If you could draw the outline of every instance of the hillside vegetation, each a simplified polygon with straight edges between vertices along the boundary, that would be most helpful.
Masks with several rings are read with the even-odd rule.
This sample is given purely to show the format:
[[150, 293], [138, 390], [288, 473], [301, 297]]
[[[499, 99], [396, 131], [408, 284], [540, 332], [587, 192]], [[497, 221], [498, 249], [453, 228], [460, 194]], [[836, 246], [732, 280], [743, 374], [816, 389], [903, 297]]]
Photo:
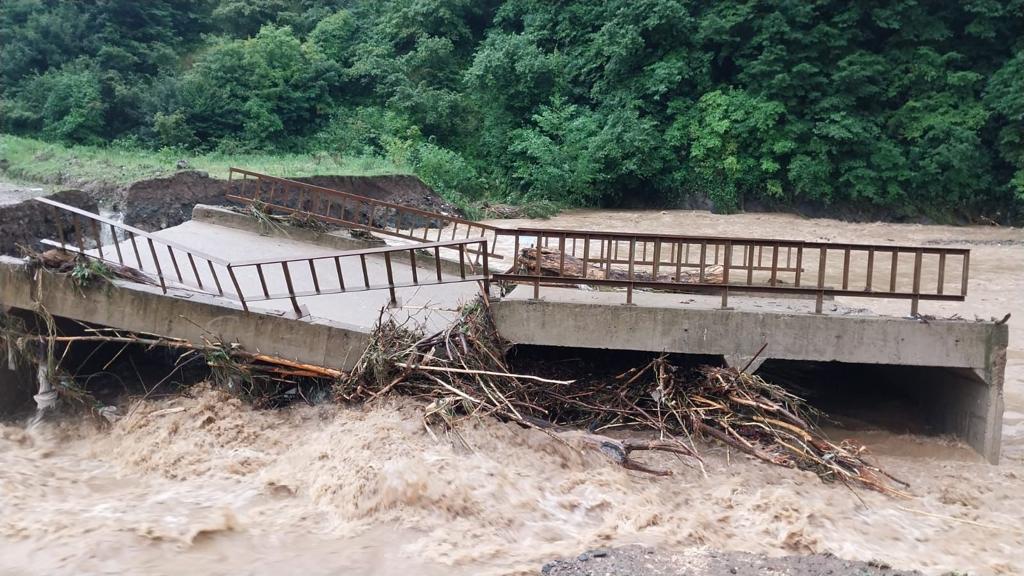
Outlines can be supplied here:
[[942, 218], [985, 216], [1005, 221], [1024, 215], [1024, 0], [897, 1], [470, 0], [3, 0], [0, 11], [0, 131], [65, 144], [159, 151], [164, 155], [293, 155], [346, 165], [353, 159], [414, 172], [444, 194], [471, 200], [487, 197], [519, 202], [543, 200], [578, 206], [673, 205], [691, 196], [708, 197], [719, 211], [737, 210], [751, 203], [772, 206], [834, 205], [897, 218], [925, 215]]

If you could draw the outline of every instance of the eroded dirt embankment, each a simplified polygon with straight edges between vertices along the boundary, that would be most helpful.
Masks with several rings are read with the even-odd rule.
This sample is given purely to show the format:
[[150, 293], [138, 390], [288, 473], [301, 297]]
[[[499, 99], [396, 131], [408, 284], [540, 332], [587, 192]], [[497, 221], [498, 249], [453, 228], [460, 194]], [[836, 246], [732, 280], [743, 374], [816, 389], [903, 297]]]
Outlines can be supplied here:
[[[67, 190], [51, 195], [53, 199], [94, 212], [100, 211], [117, 219], [123, 217], [124, 223], [149, 231], [155, 231], [180, 224], [190, 219], [195, 204], [233, 204], [225, 197], [229, 190], [238, 188], [239, 183], [209, 177], [205, 172], [183, 171], [171, 176], [138, 181], [125, 189], [117, 190], [107, 187], [85, 187], [81, 190]], [[294, 178], [298, 181], [388, 202], [434, 212], [457, 213], [456, 209], [415, 176], [403, 175], [381, 176], [318, 176]], [[0, 203], [0, 254], [19, 255], [18, 244], [39, 248], [38, 238], [56, 238], [57, 228], [48, 208], [32, 201], [30, 197], [43, 193], [41, 189], [30, 194], [18, 188], [18, 196], [10, 193], [11, 202]], [[284, 197], [285, 201], [294, 204], [297, 199]]]
[[[124, 204], [125, 223], [148, 230], [156, 230], [177, 225], [191, 218], [192, 208], [197, 204], [230, 204], [225, 195], [231, 190], [237, 190], [240, 185], [238, 180], [231, 182], [210, 177], [203, 172], [193, 171], [183, 171], [169, 177], [146, 180], [134, 183], [126, 190]], [[452, 213], [455, 209], [414, 175], [388, 175], [384, 176], [317, 176], [292, 178], [297, 181], [370, 198], [429, 211]]]
[[[38, 249], [38, 239], [43, 238], [56, 238], [58, 226], [52, 211], [45, 206], [30, 199], [15, 203], [0, 205], [0, 254], [20, 255], [19, 245]], [[98, 210], [96, 200], [84, 192], [77, 190], [65, 190], [49, 196], [54, 200], [93, 212]], [[65, 216], [61, 222], [65, 230], [71, 230], [72, 222]]]

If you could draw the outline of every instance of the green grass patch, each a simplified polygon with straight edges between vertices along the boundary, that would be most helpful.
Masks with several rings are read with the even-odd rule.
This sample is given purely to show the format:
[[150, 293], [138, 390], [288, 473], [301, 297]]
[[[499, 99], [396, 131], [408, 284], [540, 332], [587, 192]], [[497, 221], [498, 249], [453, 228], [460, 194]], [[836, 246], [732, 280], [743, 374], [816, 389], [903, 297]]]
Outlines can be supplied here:
[[170, 175], [178, 171], [179, 161], [184, 161], [189, 169], [205, 171], [212, 177], [227, 178], [229, 168], [233, 166], [271, 174], [295, 177], [318, 175], [359, 175], [410, 174], [411, 170], [379, 157], [354, 157], [334, 155], [323, 152], [300, 154], [227, 154], [215, 152], [201, 154], [171, 149], [154, 151], [120, 147], [66, 146], [29, 138], [0, 134], [0, 160], [6, 160], [4, 178], [10, 180], [48, 184], [78, 184], [90, 182], [100, 182], [115, 185], [126, 185], [140, 180]]

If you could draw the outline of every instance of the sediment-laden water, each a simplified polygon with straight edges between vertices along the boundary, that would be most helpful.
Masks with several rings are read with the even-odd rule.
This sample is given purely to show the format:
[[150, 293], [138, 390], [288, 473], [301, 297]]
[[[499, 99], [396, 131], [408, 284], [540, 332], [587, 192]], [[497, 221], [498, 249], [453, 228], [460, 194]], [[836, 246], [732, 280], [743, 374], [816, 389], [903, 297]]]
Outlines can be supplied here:
[[[851, 559], [875, 560], [936, 574], [952, 569], [978, 574], [1024, 574], [1024, 337], [1023, 231], [1017, 229], [844, 223], [779, 215], [716, 216], [697, 212], [584, 212], [568, 213], [544, 224], [551, 226], [857, 241], [912, 243], [941, 242], [972, 247], [972, 280], [967, 304], [922, 303], [922, 313], [987, 318], [1013, 312], [1007, 368], [1003, 463], [995, 468], [952, 440], [875, 432], [856, 433], [886, 469], [912, 482], [914, 498], [906, 501], [822, 483], [814, 474], [768, 466], [709, 444], [704, 471], [663, 456], [653, 461], [676, 472], [672, 478], [655, 478], [619, 469], [595, 453], [581, 454], [537, 432], [489, 421], [468, 424], [462, 432], [472, 450], [433, 440], [421, 425], [419, 405], [398, 399], [365, 408], [297, 406], [279, 411], [254, 411], [219, 392], [199, 386], [190, 397], [145, 402], [122, 410], [131, 414], [107, 429], [88, 420], [48, 423], [27, 431], [22, 421], [0, 424], [0, 574], [428, 574], [488, 574], [535, 573], [543, 562], [591, 547], [640, 542], [671, 551], [703, 547], [773, 554], [828, 552]], [[897, 314], [905, 314], [906, 303], [852, 302]]]

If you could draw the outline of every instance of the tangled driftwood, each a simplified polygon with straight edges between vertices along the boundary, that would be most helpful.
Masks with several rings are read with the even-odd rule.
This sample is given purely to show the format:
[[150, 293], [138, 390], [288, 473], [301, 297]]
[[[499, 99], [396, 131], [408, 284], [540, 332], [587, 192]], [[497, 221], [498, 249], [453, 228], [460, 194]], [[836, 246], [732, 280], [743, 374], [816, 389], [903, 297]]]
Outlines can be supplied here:
[[[663, 355], [643, 365], [606, 379], [566, 380], [514, 373], [505, 361], [506, 345], [496, 332], [484, 299], [465, 308], [459, 320], [441, 332], [426, 336], [382, 318], [371, 339], [371, 344], [351, 374], [336, 385], [335, 396], [342, 401], [366, 401], [392, 392], [428, 400], [427, 430], [437, 426], [457, 436], [456, 422], [463, 417], [489, 415], [539, 429], [564, 439], [567, 434], [629, 469], [666, 475], [671, 472], [651, 468], [630, 458], [633, 451], [652, 450], [699, 458], [693, 438], [708, 437], [769, 463], [815, 471], [824, 480], [857, 485], [900, 496], [902, 483], [864, 459], [864, 448], [845, 442], [837, 444], [828, 440], [808, 419], [813, 413], [798, 396], [737, 369], [707, 366], [691, 371], [676, 367]], [[595, 433], [607, 427], [656, 431], [659, 440], [612, 438]]]

